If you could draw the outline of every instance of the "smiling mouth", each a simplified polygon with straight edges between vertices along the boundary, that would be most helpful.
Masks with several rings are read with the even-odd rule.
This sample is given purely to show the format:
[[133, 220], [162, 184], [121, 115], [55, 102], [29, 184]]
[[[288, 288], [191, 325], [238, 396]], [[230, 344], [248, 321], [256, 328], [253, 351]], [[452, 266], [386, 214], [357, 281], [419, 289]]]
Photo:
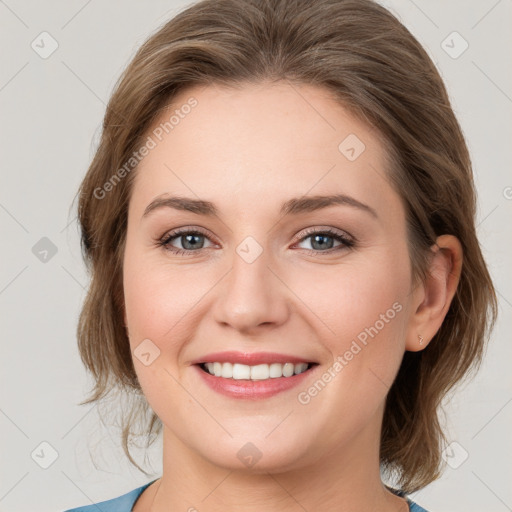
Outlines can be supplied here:
[[257, 381], [274, 379], [283, 377], [288, 378], [309, 371], [312, 367], [317, 366], [317, 363], [283, 363], [260, 364], [252, 366], [236, 363], [207, 362], [209, 363], [200, 363], [198, 366], [205, 372], [213, 376], [227, 379], [238, 380], [246, 380]]

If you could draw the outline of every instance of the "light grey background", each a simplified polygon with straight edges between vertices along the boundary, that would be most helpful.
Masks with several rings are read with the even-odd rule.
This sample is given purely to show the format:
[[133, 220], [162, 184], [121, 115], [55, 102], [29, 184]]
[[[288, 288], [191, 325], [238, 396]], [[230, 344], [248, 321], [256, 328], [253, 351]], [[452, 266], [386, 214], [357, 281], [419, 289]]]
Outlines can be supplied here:
[[[2, 340], [1, 344], [0, 421], [1, 435], [0, 511], [56, 511], [113, 498], [149, 481], [123, 458], [115, 428], [100, 425], [95, 406], [78, 406], [91, 384], [79, 358], [75, 336], [76, 322], [88, 279], [80, 255], [75, 211], [69, 209], [96, 147], [105, 106], [117, 77], [146, 37], [190, 2], [154, 0], [150, 2], [82, 0], [62, 1], [0, 0], [0, 42], [2, 50], [0, 70], [1, 160], [0, 219], [2, 230], [0, 293]], [[447, 408], [450, 439], [460, 444], [449, 461], [458, 469], [448, 466], [441, 479], [412, 497], [432, 512], [504, 512], [512, 509], [511, 467], [512, 444], [510, 435], [512, 390], [509, 366], [512, 350], [510, 339], [512, 289], [510, 276], [512, 192], [511, 153], [512, 74], [510, 64], [512, 0], [387, 0], [383, 3], [393, 11], [429, 51], [445, 80], [472, 154], [479, 194], [478, 233], [500, 296], [500, 318], [480, 374], [450, 399]], [[58, 44], [57, 50], [44, 60], [31, 46], [33, 40], [40, 53], [51, 49], [51, 39], [39, 35], [46, 30]], [[150, 453], [156, 478], [161, 475], [160, 443]], [[58, 250], [55, 255], [43, 253], [46, 236]], [[54, 449], [58, 457], [46, 470], [40, 466], [51, 462]], [[470, 45], [464, 53], [453, 59], [464, 47], [464, 39]]]

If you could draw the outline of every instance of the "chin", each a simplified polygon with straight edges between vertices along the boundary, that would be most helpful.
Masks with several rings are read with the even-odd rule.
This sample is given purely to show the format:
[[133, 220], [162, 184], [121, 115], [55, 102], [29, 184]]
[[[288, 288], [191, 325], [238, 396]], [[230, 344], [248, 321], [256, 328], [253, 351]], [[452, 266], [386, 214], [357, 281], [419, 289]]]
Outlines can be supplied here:
[[278, 436], [274, 439], [270, 439], [275, 433], [271, 433], [266, 439], [267, 432], [263, 434], [259, 433], [254, 436], [249, 433], [231, 438], [226, 434], [222, 440], [217, 439], [212, 450], [212, 446], [204, 446], [198, 449], [198, 453], [214, 465], [232, 471], [254, 474], [279, 473], [299, 468], [312, 461], [306, 459], [311, 458], [310, 454], [315, 451], [309, 449], [302, 435], [300, 439], [294, 439], [287, 433], [284, 437], [286, 441]]

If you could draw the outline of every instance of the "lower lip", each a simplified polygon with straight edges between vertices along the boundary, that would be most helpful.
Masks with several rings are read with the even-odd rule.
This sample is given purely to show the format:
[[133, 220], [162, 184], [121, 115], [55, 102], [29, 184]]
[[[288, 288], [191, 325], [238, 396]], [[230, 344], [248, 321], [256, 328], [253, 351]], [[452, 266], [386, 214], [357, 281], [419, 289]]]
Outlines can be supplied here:
[[219, 393], [232, 398], [249, 399], [261, 399], [270, 397], [291, 389], [302, 382], [315, 370], [316, 365], [302, 373], [288, 377], [272, 378], [264, 380], [237, 380], [229, 378], [216, 377], [205, 371], [198, 365], [194, 365], [203, 380], [210, 388]]

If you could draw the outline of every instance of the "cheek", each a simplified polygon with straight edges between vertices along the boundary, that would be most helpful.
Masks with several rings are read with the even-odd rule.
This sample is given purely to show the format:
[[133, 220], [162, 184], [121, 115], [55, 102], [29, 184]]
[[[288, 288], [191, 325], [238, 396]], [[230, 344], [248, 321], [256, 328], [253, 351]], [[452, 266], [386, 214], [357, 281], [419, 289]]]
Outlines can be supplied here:
[[130, 334], [130, 343], [133, 350], [143, 339], [149, 339], [160, 349], [162, 358], [168, 358], [169, 364], [174, 364], [171, 356], [175, 358], [188, 334], [188, 330], [201, 309], [200, 300], [210, 288], [214, 286], [215, 280], [208, 269], [199, 270], [193, 266], [184, 266], [169, 265], [162, 256], [145, 255], [134, 250], [125, 256], [124, 269], [124, 287], [126, 318]]
[[[394, 271], [388, 261], [387, 266], [377, 266], [370, 268], [345, 267], [331, 273], [330, 279], [316, 282], [316, 286], [311, 286], [309, 277], [305, 283], [310, 293], [303, 297], [304, 303], [315, 305], [316, 333], [325, 333], [317, 338], [333, 361], [320, 377], [320, 383], [303, 390], [299, 403], [315, 402], [312, 407], [321, 407], [321, 402], [333, 406], [326, 420], [325, 431], [333, 430], [349, 436], [370, 420], [382, 404], [399, 368], [405, 349], [405, 327], [407, 323], [407, 273]], [[317, 393], [316, 388], [323, 391]], [[313, 398], [318, 394], [320, 398]]]
[[[179, 386], [171, 376], [179, 378], [177, 363], [184, 335], [182, 326], [184, 322], [179, 320], [184, 318], [190, 308], [189, 294], [182, 293], [187, 289], [179, 272], [162, 269], [162, 264], [149, 258], [135, 249], [131, 251], [128, 243], [123, 270], [123, 278], [126, 318], [129, 334], [130, 346], [136, 374], [146, 399], [159, 417], [165, 417], [165, 412], [172, 401], [174, 411], [179, 411], [179, 400], [173, 401], [168, 398], [180, 396]], [[145, 361], [144, 354], [150, 354]]]
[[375, 335], [375, 326], [382, 335], [381, 339], [385, 338], [384, 333], [395, 334], [402, 331], [404, 314], [399, 313], [405, 309], [405, 302], [409, 289], [409, 269], [407, 260], [399, 261], [397, 257], [387, 252], [376, 253], [364, 259], [347, 259], [346, 264], [319, 266], [313, 270], [305, 268], [287, 275], [285, 279], [293, 285], [303, 303], [310, 307], [314, 315], [313, 320], [318, 327], [317, 332], [325, 334], [324, 339], [332, 340], [332, 349], [346, 350], [345, 346], [358, 337], [362, 341], [369, 336], [367, 328]]
[[[301, 298], [313, 311], [312, 322], [319, 341], [332, 359], [332, 364], [324, 377], [328, 390], [324, 396], [330, 397], [327, 401], [340, 405], [333, 414], [336, 421], [343, 417], [348, 407], [349, 411], [359, 411], [361, 417], [354, 416], [353, 421], [364, 421], [381, 403], [399, 368], [405, 348], [405, 327], [407, 323], [407, 299], [410, 285], [408, 259], [390, 251], [374, 252], [370, 257], [341, 265], [326, 267], [316, 272], [300, 272], [296, 288], [302, 290]], [[362, 397], [366, 406], [361, 406]]]

